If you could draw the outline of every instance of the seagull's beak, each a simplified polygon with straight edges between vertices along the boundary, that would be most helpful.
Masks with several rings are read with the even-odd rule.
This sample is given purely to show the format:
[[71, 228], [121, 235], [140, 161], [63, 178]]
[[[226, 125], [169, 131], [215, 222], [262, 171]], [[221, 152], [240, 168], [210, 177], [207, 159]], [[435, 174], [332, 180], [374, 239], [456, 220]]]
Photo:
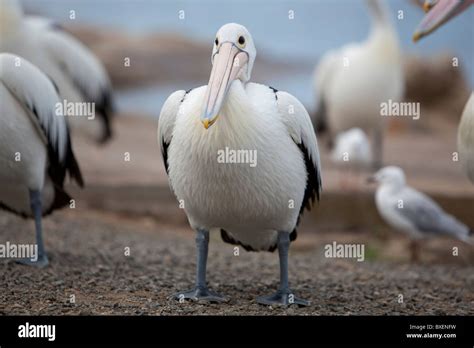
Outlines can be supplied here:
[[217, 118], [231, 84], [238, 76], [241, 69], [248, 63], [248, 54], [244, 51], [240, 49], [232, 43], [228, 42], [223, 42], [214, 56], [213, 65], [205, 97], [205, 102], [203, 111], [201, 116], [201, 120], [205, 128], [207, 129], [214, 123]]
[[416, 30], [413, 36], [413, 41], [415, 42], [434, 31], [443, 24], [465, 10], [472, 4], [472, 0], [427, 0], [424, 5], [424, 9], [428, 11]]

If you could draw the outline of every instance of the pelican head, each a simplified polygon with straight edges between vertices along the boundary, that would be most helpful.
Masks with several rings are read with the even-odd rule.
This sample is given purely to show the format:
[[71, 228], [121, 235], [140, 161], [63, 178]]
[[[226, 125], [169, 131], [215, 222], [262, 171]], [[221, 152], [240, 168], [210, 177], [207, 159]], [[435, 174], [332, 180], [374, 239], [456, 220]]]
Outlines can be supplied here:
[[459, 14], [465, 10], [474, 3], [474, 0], [426, 0], [423, 7], [427, 13], [413, 35], [413, 39], [415, 42], [434, 31], [443, 24]]
[[256, 49], [252, 38], [249, 32], [244, 26], [233, 23], [222, 26], [217, 33], [214, 42], [211, 60], [212, 64], [212, 69], [205, 97], [201, 120], [207, 130], [216, 120], [224, 102], [227, 94], [231, 85], [235, 80], [239, 80], [243, 83], [249, 81], [256, 56]]

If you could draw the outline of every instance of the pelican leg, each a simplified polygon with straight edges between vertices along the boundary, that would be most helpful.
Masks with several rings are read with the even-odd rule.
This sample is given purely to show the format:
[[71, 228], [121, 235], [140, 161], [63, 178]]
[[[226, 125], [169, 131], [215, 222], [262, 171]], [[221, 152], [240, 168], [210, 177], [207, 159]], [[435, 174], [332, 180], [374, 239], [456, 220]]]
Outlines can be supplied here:
[[37, 254], [37, 260], [33, 262], [30, 258], [21, 259], [17, 261], [22, 264], [35, 266], [40, 268], [45, 267], [50, 263], [47, 256], [45, 250], [42, 233], [42, 206], [41, 191], [37, 190], [30, 190], [30, 204], [32, 212], [34, 217], [35, 223], [36, 236]]
[[202, 229], [197, 229], [196, 243], [197, 251], [196, 283], [195, 288], [191, 290], [183, 292], [180, 292], [174, 295], [175, 299], [180, 301], [187, 299], [197, 301], [220, 302], [226, 302], [225, 298], [219, 294], [208, 289], [206, 281], [206, 273], [208, 252], [209, 236], [209, 231]]
[[280, 284], [276, 293], [274, 295], [258, 297], [257, 302], [264, 305], [275, 305], [288, 306], [294, 304], [301, 306], [308, 306], [310, 302], [296, 297], [289, 288], [288, 279], [288, 255], [290, 243], [290, 234], [287, 232], [282, 232], [278, 231], [278, 248], [280, 264]]

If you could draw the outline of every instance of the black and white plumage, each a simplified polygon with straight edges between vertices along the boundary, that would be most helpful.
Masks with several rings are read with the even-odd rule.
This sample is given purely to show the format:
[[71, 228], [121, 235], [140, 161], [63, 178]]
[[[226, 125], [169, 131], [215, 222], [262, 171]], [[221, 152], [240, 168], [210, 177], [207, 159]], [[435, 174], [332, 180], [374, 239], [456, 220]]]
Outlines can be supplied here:
[[[199, 240], [205, 242], [210, 229], [221, 229], [224, 241], [241, 245], [248, 250], [273, 250], [278, 247], [283, 273], [285, 269], [285, 255], [290, 239], [296, 238], [296, 228], [302, 210], [319, 197], [321, 189], [320, 160], [316, 137], [308, 114], [300, 102], [289, 94], [264, 85], [249, 82], [256, 52], [251, 35], [244, 26], [228, 23], [218, 31], [212, 54], [213, 67], [209, 84], [189, 91], [177, 91], [167, 99], [160, 114], [158, 136], [171, 186], [178, 200], [182, 200], [191, 226], [198, 231]], [[255, 151], [258, 163], [253, 167], [246, 163], [219, 163], [218, 152], [226, 149]], [[185, 294], [185, 297], [219, 300], [219, 296], [210, 296], [204, 280], [198, 275], [197, 289]], [[279, 294], [272, 298], [260, 299], [261, 303], [288, 303], [285, 279], [281, 279]], [[207, 242], [205, 247], [198, 244], [199, 255], [207, 249]], [[301, 300], [298, 304], [306, 304]]]
[[[472, 245], [472, 230], [464, 224], [451, 215], [443, 211], [441, 207], [428, 196], [406, 185], [406, 180], [402, 168], [391, 166], [380, 169], [371, 179], [380, 184], [376, 192], [376, 205], [379, 212], [383, 219], [392, 227], [407, 234], [415, 241], [427, 237], [446, 235], [463, 241]], [[413, 253], [411, 258], [416, 259], [416, 254]]]
[[[98, 137], [99, 142], [105, 142], [112, 137], [112, 129], [113, 103], [111, 83], [102, 63], [81, 43], [50, 20], [35, 16], [24, 16], [21, 8], [17, 0], [0, 0], [0, 19], [3, 23], [0, 27], [0, 33], [2, 37], [0, 44], [0, 51], [18, 55], [26, 59], [39, 68], [54, 81], [58, 88], [61, 98], [70, 102], [84, 102], [95, 103], [95, 112], [102, 122], [101, 133]], [[86, 117], [82, 116], [70, 117], [72, 127], [77, 127], [89, 132], [97, 133], [96, 124]]]
[[[2, 106], [0, 113], [0, 183], [0, 207], [25, 217], [34, 217], [40, 224], [41, 217], [69, 204], [70, 197], [64, 190], [64, 181], [67, 174], [83, 187], [82, 175], [72, 149], [68, 127], [64, 117], [56, 113], [56, 107], [60, 100], [52, 81], [36, 67], [26, 60], [14, 55], [2, 53], [0, 57], [0, 98]], [[41, 206], [32, 207], [32, 193]], [[47, 257], [42, 261], [47, 263]]]

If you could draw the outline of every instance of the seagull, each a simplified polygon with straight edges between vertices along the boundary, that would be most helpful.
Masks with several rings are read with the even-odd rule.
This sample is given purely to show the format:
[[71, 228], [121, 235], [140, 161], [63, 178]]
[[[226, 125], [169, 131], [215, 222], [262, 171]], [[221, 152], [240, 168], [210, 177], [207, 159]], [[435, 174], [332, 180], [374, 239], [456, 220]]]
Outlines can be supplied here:
[[474, 4], [474, 0], [425, 0], [424, 9], [427, 13], [417, 28], [413, 36], [413, 41], [417, 41], [433, 32], [441, 26], [467, 9]]
[[[288, 285], [288, 254], [290, 242], [296, 238], [296, 226], [305, 207], [309, 208], [321, 191], [320, 159], [316, 136], [309, 115], [301, 103], [294, 96], [265, 85], [249, 82], [256, 55], [254, 42], [248, 30], [242, 25], [231, 23], [223, 26], [219, 29], [214, 41], [211, 58], [212, 69], [208, 85], [186, 91], [177, 91], [169, 96], [162, 108], [159, 120], [158, 138], [171, 187], [179, 201], [183, 204], [191, 227], [196, 230], [197, 262], [196, 283], [194, 289], [176, 294], [177, 298], [216, 302], [225, 301], [224, 297], [208, 289], [206, 282], [206, 267], [210, 229], [220, 229], [224, 242], [240, 246], [249, 251], [273, 251], [278, 248], [280, 263], [280, 286], [275, 294], [258, 298], [256, 302], [266, 305], [309, 305], [308, 301], [295, 297]], [[220, 155], [225, 150], [254, 154], [257, 160], [254, 166], [245, 159], [237, 163], [231, 158], [224, 162]]]
[[[113, 111], [113, 104], [110, 79], [100, 61], [81, 43], [63, 30], [55, 23], [45, 18], [34, 16], [24, 16], [21, 6], [17, 0], [0, 0], [0, 35], [2, 39], [0, 43], [0, 52], [7, 52], [18, 55], [28, 60], [39, 68], [56, 83], [60, 92], [61, 99], [74, 103], [86, 102], [93, 103], [102, 123], [102, 133], [97, 140], [100, 143], [104, 143], [112, 137], [111, 118]], [[87, 130], [91, 129], [90, 120], [96, 116], [82, 117], [78, 115], [71, 115], [72, 125]]]
[[379, 168], [382, 164], [384, 123], [381, 114], [381, 103], [390, 101], [397, 102], [402, 98], [404, 87], [404, 81], [400, 49], [396, 32], [391, 23], [388, 11], [381, 0], [367, 0], [372, 20], [372, 27], [368, 38], [363, 43], [351, 43], [339, 49], [330, 51], [323, 56], [315, 69], [314, 80], [318, 110], [315, 117], [315, 124], [326, 123], [331, 136], [356, 127], [364, 129], [373, 138], [374, 167]]
[[372, 152], [368, 138], [362, 129], [358, 128], [353, 128], [349, 130], [341, 133], [336, 136], [333, 149], [331, 152], [331, 160], [335, 163], [343, 164], [347, 163], [356, 167], [368, 167], [373, 161], [372, 157]]
[[474, 92], [471, 92], [471, 95], [464, 109], [459, 126], [458, 131], [458, 144], [459, 158], [466, 173], [471, 182], [474, 183]]
[[357, 171], [369, 168], [373, 162], [373, 156], [369, 141], [364, 131], [359, 128], [353, 128], [345, 132], [338, 134], [335, 139], [333, 148], [330, 154], [331, 161], [337, 165], [342, 170], [341, 175], [341, 186], [346, 189], [347, 189], [350, 184], [351, 178], [356, 178]]
[[36, 241], [38, 248], [38, 258], [36, 262], [22, 259], [23, 263], [43, 267], [48, 264], [42, 237], [42, 217], [70, 203], [70, 196], [63, 190], [66, 173], [82, 187], [83, 181], [80, 169], [73, 152], [67, 124], [64, 117], [56, 113], [56, 105], [61, 102], [53, 82], [35, 66], [23, 58], [11, 54], [0, 53], [0, 99], [2, 103], [0, 118], [0, 184], [0, 207], [21, 216], [34, 218], [36, 230]]
[[368, 180], [371, 182], [375, 182], [379, 184], [375, 198], [377, 209], [382, 218], [393, 228], [401, 231], [407, 234], [412, 239], [411, 248], [412, 261], [418, 260], [418, 241], [423, 238], [441, 235], [447, 235], [458, 239], [469, 244], [473, 244], [471, 237], [473, 233], [467, 226], [448, 213], [444, 212], [440, 206], [428, 196], [406, 185], [405, 174], [401, 168], [393, 166], [389, 166], [381, 169]]

